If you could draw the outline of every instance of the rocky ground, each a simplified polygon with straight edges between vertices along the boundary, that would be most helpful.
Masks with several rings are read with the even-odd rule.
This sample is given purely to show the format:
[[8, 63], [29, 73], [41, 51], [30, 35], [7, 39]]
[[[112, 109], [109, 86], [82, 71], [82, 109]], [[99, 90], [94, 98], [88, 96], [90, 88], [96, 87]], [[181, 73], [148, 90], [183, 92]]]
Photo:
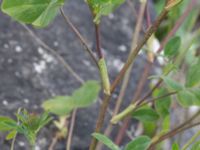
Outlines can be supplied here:
[[[26, 31], [24, 27], [4, 14], [0, 13], [0, 98], [0, 115], [13, 116], [16, 111], [19, 107], [25, 108], [32, 112], [41, 112], [42, 110], [41, 105], [43, 101], [56, 95], [66, 95], [71, 93], [76, 88], [80, 86], [80, 84], [63, 66], [52, 53], [43, 47]], [[61, 15], [58, 15], [53, 23], [48, 27], [44, 29], [35, 29], [30, 27], [41, 39], [51, 47], [57, 51], [84, 80], [93, 79], [99, 80], [98, 72], [93, 63], [73, 33], [65, 23]], [[125, 4], [113, 14], [108, 17], [103, 19], [102, 25], [102, 42], [104, 51], [107, 61], [110, 75], [112, 79], [115, 77], [126, 60], [130, 45], [131, 38], [134, 25], [134, 20], [131, 9], [127, 4]], [[99, 106], [98, 103], [86, 109], [78, 111], [74, 133], [72, 146], [72, 150], [87, 150], [91, 137], [90, 135], [94, 128]], [[64, 9], [66, 13], [81, 32], [88, 40], [90, 45], [94, 48], [94, 31], [90, 13], [87, 6], [83, 0], [69, 0], [65, 6]], [[130, 86], [126, 96], [127, 102], [131, 99], [136, 84], [142, 72], [145, 59], [144, 57], [140, 56], [135, 64], [133, 72], [134, 76], [130, 80]], [[47, 150], [54, 134], [54, 130], [52, 125], [50, 125], [41, 131], [39, 136], [37, 145], [37, 150]], [[16, 142], [15, 150], [29, 150], [28, 146], [25, 139], [19, 136]], [[4, 140], [6, 134], [0, 134], [0, 145], [2, 150], [9, 150], [10, 142]], [[65, 150], [65, 141], [59, 141], [56, 147], [57, 150]], [[114, 95], [114, 99], [118, 94], [118, 89]]]

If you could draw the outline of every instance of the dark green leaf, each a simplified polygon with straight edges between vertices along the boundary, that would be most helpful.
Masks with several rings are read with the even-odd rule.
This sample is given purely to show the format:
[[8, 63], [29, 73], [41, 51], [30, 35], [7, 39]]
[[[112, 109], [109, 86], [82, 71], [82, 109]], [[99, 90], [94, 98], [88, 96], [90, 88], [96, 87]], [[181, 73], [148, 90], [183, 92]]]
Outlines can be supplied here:
[[165, 56], [170, 57], [175, 56], [177, 54], [181, 44], [181, 41], [180, 37], [175, 37], [171, 39], [166, 45], [164, 52]]
[[127, 144], [126, 148], [124, 149], [127, 150], [147, 150], [150, 145], [151, 141], [151, 139], [149, 137], [145, 136], [140, 136], [134, 139], [134, 140]]
[[[164, 118], [169, 115], [169, 109], [171, 104], [171, 100], [170, 96], [168, 97], [166, 97], [155, 101], [155, 108], [157, 112], [160, 116]], [[157, 89], [159, 90], [155, 91], [153, 97], [154, 95], [154, 98], [162, 96], [168, 93], [168, 91], [164, 89]], [[158, 93], [155, 93], [156, 92]]]
[[120, 150], [120, 148], [115, 144], [107, 137], [104, 135], [98, 133], [94, 133], [91, 135], [97, 139], [97, 140], [101, 142], [105, 145], [112, 150]]
[[159, 119], [159, 115], [151, 108], [141, 108], [132, 113], [132, 116], [137, 119], [143, 122], [148, 121], [155, 121]]
[[44, 27], [48, 25], [54, 18], [55, 17], [60, 6], [61, 6], [64, 4], [64, 0], [3, 0], [2, 7], [2, 11], [10, 16], [16, 20], [20, 22], [25, 23], [31, 24], [38, 27]]

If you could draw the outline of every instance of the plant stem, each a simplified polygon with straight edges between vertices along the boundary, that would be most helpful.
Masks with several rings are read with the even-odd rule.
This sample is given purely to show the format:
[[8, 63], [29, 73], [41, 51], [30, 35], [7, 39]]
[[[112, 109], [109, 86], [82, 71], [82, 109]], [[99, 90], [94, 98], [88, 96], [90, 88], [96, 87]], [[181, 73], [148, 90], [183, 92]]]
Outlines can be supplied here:
[[72, 114], [72, 116], [70, 126], [68, 137], [68, 139], [66, 145], [66, 150], [71, 150], [71, 144], [73, 132], [74, 127], [75, 123], [75, 121], [77, 110], [74, 110]]
[[96, 49], [99, 59], [102, 59], [103, 57], [103, 53], [101, 49], [101, 44], [100, 33], [100, 29], [99, 24], [95, 24], [95, 31], [96, 45]]
[[[161, 23], [165, 18], [168, 13], [169, 12], [165, 9], [163, 9], [163, 10], [159, 16], [158, 16], [153, 25], [149, 28], [144, 36], [143, 40], [141, 40], [134, 50], [132, 54], [130, 55], [130, 59], [128, 59], [126, 63], [122, 69], [119, 74], [114, 81], [111, 87], [111, 93], [113, 93], [119, 82], [120, 82], [127, 70], [130, 66], [135, 60], [136, 57], [141, 49], [154, 32], [156, 31]], [[95, 131], [95, 132], [99, 133], [101, 129], [103, 124], [105, 115], [110, 101], [111, 96], [110, 95], [106, 95], [104, 101], [103, 99], [103, 104], [101, 105], [100, 112], [98, 117], [96, 126]], [[97, 142], [98, 141], [94, 138], [93, 138], [89, 149], [91, 150], [95, 150]]]
[[181, 16], [177, 21], [174, 27], [173, 28], [164, 39], [162, 42], [160, 47], [157, 51], [157, 52], [161, 52], [164, 47], [164, 45], [166, 45], [169, 40], [178, 30], [186, 19], [192, 10], [193, 10], [197, 3], [197, 0], [191, 0], [191, 1], [187, 7], [186, 9]]
[[[189, 124], [200, 115], [200, 111], [197, 112], [197, 113], [193, 115], [190, 119], [187, 120], [183, 123], [174, 129], [163, 135], [158, 138], [152, 143], [148, 149], [149, 150], [154, 150], [154, 148], [156, 145], [164, 140], [174, 136], [175, 135], [192, 127], [196, 126], [200, 124], [200, 122], [192, 124], [193, 125], [189, 125], [188, 124]], [[189, 126], [185, 126], [187, 125], [188, 125]]]
[[11, 146], [10, 150], [14, 150], [14, 147], [16, 139], [16, 134], [12, 140]]
[[[146, 2], [147, 1], [143, 2], [142, 1], [140, 8], [139, 14], [137, 19], [137, 23], [135, 29], [133, 33], [133, 37], [132, 41], [131, 48], [129, 55], [130, 58], [131, 53], [133, 53], [134, 48], [138, 41], [140, 33], [142, 27], [142, 23], [145, 10]], [[125, 94], [125, 92], [128, 86], [129, 81], [131, 74], [133, 64], [131, 64], [131, 65], [127, 71], [124, 77], [124, 78], [120, 91], [118, 98], [117, 98], [115, 107], [113, 113], [112, 117], [116, 115], [119, 111], [122, 101], [123, 103], [123, 98]], [[113, 127], [113, 125], [111, 124], [109, 124], [104, 133], [104, 135], [109, 136], [112, 131]], [[99, 143], [98, 148], [97, 146], [97, 150], [103, 149], [102, 148], [102, 143]]]
[[63, 9], [61, 7], [60, 9], [61, 15], [62, 15], [65, 21], [69, 26], [73, 32], [74, 32], [80, 41], [83, 45], [85, 49], [89, 54], [95, 63], [98, 68], [98, 62], [95, 56], [92, 51], [89, 47], [86, 41], [75, 26], [73, 24], [68, 17], [69, 16], [66, 16]]
[[149, 103], [154, 102], [161, 99], [172, 95], [177, 94], [177, 92], [170, 92], [172, 93], [168, 93], [162, 96], [148, 100], [147, 101], [143, 103], [137, 104], [137, 102], [128, 106], [126, 109], [117, 115], [115, 116], [111, 119], [111, 123], [115, 124], [122, 120], [123, 119], [128, 116], [134, 111], [145, 105]]
[[198, 131], [187, 143], [183, 146], [182, 150], [186, 150], [200, 135], [200, 131]]

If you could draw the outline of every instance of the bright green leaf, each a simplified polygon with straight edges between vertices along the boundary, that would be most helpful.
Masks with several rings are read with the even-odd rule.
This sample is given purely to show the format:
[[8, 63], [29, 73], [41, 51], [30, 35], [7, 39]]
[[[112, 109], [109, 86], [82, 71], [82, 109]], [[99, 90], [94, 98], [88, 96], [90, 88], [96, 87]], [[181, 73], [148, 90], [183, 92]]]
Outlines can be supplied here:
[[180, 150], [179, 145], [176, 143], [175, 142], [172, 146], [172, 150]]
[[74, 104], [79, 107], [86, 107], [92, 104], [93, 103], [94, 103], [98, 96], [100, 90], [100, 86], [98, 82], [96, 81], [87, 81], [82, 87], [74, 91], [72, 95], [72, 99], [74, 100]]
[[177, 54], [181, 44], [181, 41], [180, 37], [175, 37], [171, 39], [166, 45], [164, 52], [165, 56], [170, 57], [175, 56]]
[[16, 129], [17, 125], [17, 123], [12, 119], [8, 117], [0, 116], [0, 131], [7, 131], [11, 130]]
[[97, 139], [97, 140], [101, 142], [105, 145], [112, 150], [120, 150], [120, 148], [115, 144], [107, 137], [104, 135], [98, 133], [94, 133], [91, 135]]
[[144, 121], [146, 122], [142, 122], [144, 130], [144, 134], [151, 137], [152, 136], [153, 136], [156, 130], [157, 124], [156, 126], [157, 122], [152, 122]]
[[132, 113], [132, 116], [137, 119], [143, 122], [148, 121], [155, 121], [159, 119], [159, 115], [151, 108], [148, 108], [144, 107], [146, 108], [141, 108]]
[[18, 131], [14, 130], [12, 131], [6, 136], [6, 140], [10, 140], [14, 138], [16, 136], [17, 132]]
[[98, 94], [100, 90], [100, 86], [98, 82], [96, 81], [87, 81], [83, 86], [73, 92], [72, 96], [59, 96], [49, 100], [45, 101], [42, 106], [43, 106], [44, 109], [61, 116], [68, 115], [73, 109], [87, 107], [93, 103], [94, 103], [97, 98]]
[[48, 25], [55, 17], [56, 16], [60, 6], [61, 6], [64, 4], [64, 0], [3, 0], [2, 7], [2, 11], [10, 16], [14, 19], [20, 22], [24, 23], [31, 24], [38, 27], [44, 27]]
[[188, 87], [192, 87], [198, 85], [199, 85], [200, 81], [200, 60], [195, 64], [192, 65], [192, 67], [191, 65], [187, 74], [186, 81], [186, 86]]
[[69, 114], [71, 112], [75, 106], [73, 103], [73, 99], [71, 97], [65, 96], [56, 96], [58, 97], [54, 97], [53, 99], [48, 100], [43, 103], [42, 107], [46, 110], [57, 115], [60, 115], [61, 116]]
[[147, 150], [150, 145], [151, 141], [151, 139], [149, 137], [145, 136], [140, 136], [134, 139], [134, 140], [127, 144], [126, 148], [124, 149], [127, 150]]
[[100, 18], [103, 16], [106, 16], [113, 12], [113, 11], [123, 3], [126, 1], [124, 0], [87, 0], [87, 2], [95, 15], [95, 17], [94, 22], [98, 24], [100, 22]]

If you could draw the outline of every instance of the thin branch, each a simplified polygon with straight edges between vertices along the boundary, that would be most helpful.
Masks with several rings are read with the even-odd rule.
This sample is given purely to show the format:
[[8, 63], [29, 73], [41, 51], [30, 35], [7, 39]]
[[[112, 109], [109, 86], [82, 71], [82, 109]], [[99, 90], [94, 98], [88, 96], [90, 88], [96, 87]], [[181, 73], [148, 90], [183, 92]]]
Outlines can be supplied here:
[[71, 150], [71, 144], [73, 133], [75, 122], [77, 110], [74, 110], [72, 114], [72, 117], [70, 123], [70, 127], [67, 141], [66, 146], [66, 150]]
[[99, 24], [95, 24], [95, 30], [96, 44], [96, 48], [99, 59], [102, 59], [103, 58], [103, 54], [101, 48], [101, 44], [100, 33], [100, 29]]
[[187, 125], [189, 124], [194, 120], [200, 115], [200, 111], [198, 111], [198, 112], [194, 114], [191, 118], [187, 120], [183, 123], [174, 129], [163, 135], [158, 138], [155, 139], [158, 139], [154, 141], [150, 146], [148, 150], [153, 150], [154, 147], [159, 143], [165, 140], [166, 139], [170, 138], [171, 137], [172, 137], [177, 134], [193, 127], [200, 124], [200, 121], [199, 123], [195, 123], [191, 125]]
[[57, 133], [56, 133], [55, 137], [53, 137], [52, 141], [48, 149], [49, 150], [54, 150], [54, 148], [58, 140], [58, 136], [59, 137]]
[[[126, 72], [130, 66], [135, 60], [136, 57], [141, 49], [154, 32], [156, 31], [161, 23], [165, 18], [168, 13], [168, 10], [164, 9], [163, 10], [160, 15], [159, 15], [154, 23], [147, 31], [143, 39], [144, 40], [141, 40], [134, 50], [132, 54], [130, 55], [130, 59], [128, 59], [126, 63], [122, 69], [119, 74], [114, 81], [111, 88], [111, 93], [113, 93], [118, 84], [121, 80]], [[110, 101], [111, 96], [109, 96], [107, 95], [103, 101], [103, 103], [100, 109], [100, 112], [98, 117], [96, 126], [95, 131], [96, 132], [100, 132], [101, 129], [103, 124], [105, 115]], [[90, 145], [90, 150], [95, 150], [97, 142], [97, 141], [94, 137]]]
[[66, 70], [70, 72], [75, 79], [81, 83], [84, 83], [84, 80], [73, 70], [70, 66], [63, 58], [63, 57], [58, 54], [56, 50], [55, 50], [50, 47], [43, 41], [30, 29], [25, 25], [23, 24], [21, 24], [29, 33], [39, 44], [49, 51], [55, 56], [57, 57], [57, 58], [60, 62], [65, 68]]
[[188, 16], [194, 8], [196, 6], [197, 2], [197, 0], [191, 0], [191, 1], [188, 5], [186, 9], [181, 16], [177, 21], [174, 27], [173, 28], [164, 39], [162, 42], [160, 48], [156, 51], [159, 53], [160, 53], [166, 44], [169, 40], [178, 30], [187, 18]]
[[[131, 50], [129, 54], [129, 58], [132, 52], [133, 53], [134, 48], [138, 41], [140, 33], [142, 26], [143, 19], [146, 5], [146, 2], [142, 2], [140, 7], [139, 16], [138, 14], [138, 19], [135, 29], [133, 33], [133, 38], [131, 46]], [[124, 77], [124, 78], [120, 91], [118, 98], [116, 101], [116, 104], [114, 110], [113, 115], [112, 117], [116, 115], [119, 111], [122, 101], [123, 103], [123, 98], [125, 94], [125, 92], [128, 86], [129, 81], [131, 74], [133, 64], [131, 64], [131, 65], [127, 71]], [[111, 124], [109, 124], [104, 133], [104, 135], [109, 136], [111, 133], [113, 129], [113, 125]], [[103, 145], [104, 144], [100, 143], [99, 144], [96, 149], [99, 150], [101, 150]]]
[[68, 24], [71, 29], [75, 34], [78, 38], [84, 47], [86, 51], [87, 51], [95, 63], [97, 67], [99, 67], [98, 64], [98, 62], [95, 56], [92, 51], [89, 47], [86, 41], [75, 26], [73, 24], [70, 20], [67, 15], [65, 15], [64, 11], [61, 7], [60, 9], [61, 15], [62, 15], [66, 23], [67, 24]]

